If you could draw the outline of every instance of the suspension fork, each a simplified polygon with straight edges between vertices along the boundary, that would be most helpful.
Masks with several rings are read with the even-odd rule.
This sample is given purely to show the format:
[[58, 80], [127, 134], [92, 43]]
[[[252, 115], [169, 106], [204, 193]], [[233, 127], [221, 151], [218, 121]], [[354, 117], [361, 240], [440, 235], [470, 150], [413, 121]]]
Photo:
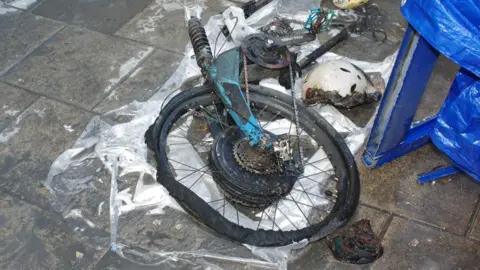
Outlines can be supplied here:
[[[215, 91], [222, 101], [229, 114], [244, 135], [249, 138], [251, 145], [257, 145], [261, 147], [271, 147], [272, 143], [268, 135], [262, 129], [259, 122], [252, 113], [241, 88], [239, 78], [241, 59], [240, 61], [241, 52], [240, 48], [233, 49], [221, 54], [218, 58], [214, 59], [212, 53], [209, 42], [204, 29], [199, 18], [193, 17], [188, 20], [188, 30], [198, 66], [201, 68], [203, 76], [214, 86]], [[210, 130], [219, 130], [213, 126], [213, 122], [209, 121]]]

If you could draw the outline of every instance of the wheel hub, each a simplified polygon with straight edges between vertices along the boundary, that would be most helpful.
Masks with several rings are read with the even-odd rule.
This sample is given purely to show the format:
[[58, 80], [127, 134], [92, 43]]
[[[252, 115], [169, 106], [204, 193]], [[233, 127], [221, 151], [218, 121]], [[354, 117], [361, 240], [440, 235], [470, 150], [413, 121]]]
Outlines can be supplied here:
[[246, 206], [261, 208], [270, 205], [277, 200], [287, 195], [291, 190], [298, 176], [279, 169], [275, 155], [268, 150], [262, 149], [257, 149], [249, 145], [248, 140], [245, 140], [238, 128], [233, 127], [218, 135], [215, 139], [210, 156], [212, 174], [215, 181], [224, 191], [226, 196], [231, 200]]

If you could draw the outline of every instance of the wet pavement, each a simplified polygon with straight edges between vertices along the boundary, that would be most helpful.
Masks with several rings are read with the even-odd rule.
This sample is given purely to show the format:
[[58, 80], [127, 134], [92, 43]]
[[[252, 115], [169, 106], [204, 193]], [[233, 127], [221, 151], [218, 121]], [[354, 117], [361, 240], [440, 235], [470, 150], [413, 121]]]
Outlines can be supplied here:
[[[66, 222], [65, 217], [79, 215], [70, 205], [82, 205], [82, 211], [97, 213], [102, 203], [109, 204], [109, 185], [105, 171], [94, 171], [96, 181], [89, 191], [90, 196], [79, 196], [77, 201], [53, 197], [44, 185], [51, 164], [63, 151], [72, 147], [91, 118], [136, 100], [144, 101], [154, 95], [179, 64], [188, 38], [184, 24], [183, 1], [163, 0], [108, 1], [104, 0], [0, 0], [0, 269], [159, 269], [159, 266], [142, 266], [123, 259], [109, 250], [110, 235], [107, 215], [98, 215], [92, 226], [79, 230], [75, 222]], [[370, 172], [357, 157], [361, 178], [361, 204], [353, 221], [365, 218], [370, 219], [374, 230], [381, 238], [385, 249], [383, 257], [371, 265], [356, 266], [340, 263], [333, 258], [323, 240], [310, 244], [298, 254], [296, 260], [289, 264], [289, 269], [480, 269], [480, 185], [462, 173], [430, 184], [418, 185], [415, 176], [449, 162], [436, 148], [430, 145]], [[198, 225], [195, 233], [203, 238], [193, 242], [183, 243], [193, 232], [173, 229], [178, 222], [195, 224], [188, 216], [182, 215], [161, 224], [151, 215], [151, 226], [144, 227], [136, 221], [140, 214], [124, 217], [127, 221], [119, 230], [122, 237], [139, 240], [134, 245], [156, 247], [186, 245], [197, 248], [207, 247], [210, 242], [232, 248], [231, 244]], [[397, 50], [406, 24], [399, 12], [399, 0], [372, 0], [386, 16], [385, 28], [390, 39], [387, 44], [371, 44], [371, 36], [365, 35], [336, 48], [335, 52], [358, 60], [380, 61]], [[448, 91], [448, 87], [458, 67], [446, 59], [441, 57], [416, 116], [418, 120], [438, 111]], [[342, 112], [359, 125], [366, 124], [375, 111], [375, 107], [366, 105]], [[225, 0], [202, 1], [205, 8], [204, 19], [236, 3]], [[193, 269], [193, 265], [179, 261], [171, 261], [160, 269]], [[250, 266], [218, 263], [226, 269], [258, 269]], [[235, 248], [235, 254], [241, 255], [250, 252], [241, 246]]]

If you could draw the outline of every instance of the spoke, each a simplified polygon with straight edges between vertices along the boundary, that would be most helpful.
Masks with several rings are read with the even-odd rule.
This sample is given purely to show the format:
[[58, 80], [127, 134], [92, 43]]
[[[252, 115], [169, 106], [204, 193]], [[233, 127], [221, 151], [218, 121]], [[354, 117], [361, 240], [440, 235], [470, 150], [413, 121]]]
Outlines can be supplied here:
[[[211, 170], [211, 168], [210, 168], [207, 170], [206, 171], [198, 169], [192, 170], [194, 169], [186, 169], [178, 168], [174, 168], [176, 172], [177, 171], [186, 171], [190, 172], [194, 171], [203, 172], [201, 173], [205, 172], [209, 172], [214, 173], [212, 172], [218, 173], [221, 171], [215, 170]], [[209, 165], [205, 165], [207, 166], [201, 167], [204, 168]]]
[[[186, 164], [173, 159], [168, 159], [168, 161], [172, 161], [182, 165], [190, 168], [194, 170], [200, 170], [210, 165], [208, 164], [200, 168], [196, 168]], [[179, 168], [178, 170], [180, 170]]]
[[218, 117], [217, 119], [216, 117], [209, 112], [202, 106], [199, 107], [203, 110], [201, 111], [206, 112], [204, 113], [208, 114], [208, 117], [204, 115], [203, 116], [209, 119], [213, 120], [217, 122], [222, 126], [222, 131], [224, 127], [225, 126], [229, 127], [228, 126], [226, 123], [222, 122], [219, 115], [218, 114], [218, 110], [217, 112], [216, 106], [214, 106], [215, 108], [216, 113]]
[[[309, 195], [310, 193], [306, 191], [302, 184], [301, 185], [301, 181], [297, 181], [303, 190], [304, 193], [306, 193], [307, 197], [310, 201], [312, 204], [313, 205], [315, 205]], [[295, 190], [300, 191], [300, 190], [293, 188]]]
[[[273, 222], [272, 226], [272, 230], [274, 230], [274, 226], [276, 225], [275, 221], [276, 217], [276, 213], [278, 208], [278, 200], [275, 204], [274, 219], [272, 220]], [[277, 224], [277, 229], [278, 227], [280, 231], [281, 230], [279, 226]]]
[[324, 160], [328, 159], [328, 157], [327, 157], [314, 161], [310, 162], [304, 165], [307, 166], [305, 165], [310, 165], [315, 166], [312, 164], [317, 163]]
[[225, 206], [226, 202], [225, 197], [223, 198], [224, 202], [221, 206], [216, 209], [215, 209], [218, 213], [218, 210]]
[[176, 145], [190, 145], [192, 144], [187, 142], [183, 143], [169, 143], [168, 142], [160, 144], [161, 146], [165, 146], [169, 145], [167, 146]]
[[[336, 174], [331, 174], [327, 172], [333, 171], [332, 172], [335, 170], [331, 169], [330, 169], [326, 171], [324, 171], [316, 166], [312, 164], [309, 164], [312, 166], [321, 171], [323, 171], [320, 173], [326, 173], [330, 176], [334, 176]], [[335, 176], [334, 181], [338, 181], [338, 177], [337, 179]]]
[[315, 180], [314, 180], [307, 176], [303, 176], [305, 177], [302, 177], [302, 179], [307, 179], [318, 184], [319, 185], [323, 185], [323, 184]]
[[264, 125], [263, 124], [262, 129], [266, 129], [264, 128], [269, 124], [275, 119], [276, 119], [276, 118], [280, 113], [281, 112], [277, 112], [271, 120]]
[[199, 171], [195, 171], [191, 173], [176, 181], [180, 182], [186, 178], [192, 175], [193, 175]]
[[209, 164], [208, 164], [200, 168], [195, 168], [186, 164], [183, 163], [175, 160], [173, 159], [168, 159], [169, 162], [172, 161], [176, 163], [180, 164], [189, 168], [192, 168], [189, 170], [190, 169], [178, 168], [174, 168], [176, 172], [177, 171], [191, 171], [206, 172], [217, 173], [221, 172], [217, 170], [211, 170], [211, 168], [209, 168], [205, 171], [201, 170], [211, 165]]
[[[220, 116], [218, 112], [217, 107], [214, 103], [213, 105], [215, 109], [215, 112], [218, 118], [219, 120], [220, 118]], [[222, 122], [220, 123], [222, 127], [223, 132], [224, 130], [223, 124]], [[226, 125], [227, 127], [229, 126], [227, 125]], [[212, 102], [213, 104], [213, 101]]]
[[223, 198], [219, 198], [221, 199], [217, 199], [206, 203], [209, 204], [215, 202], [217, 202], [225, 199]]
[[256, 113], [255, 116], [256, 117], [258, 121], [261, 121], [257, 118], [261, 115], [259, 114], [263, 113], [268, 106], [266, 104], [264, 107], [260, 112], [260, 113]]
[[[277, 208], [280, 213], [281, 213], [285, 216], [286, 219], [290, 221], [293, 226], [298, 230], [299, 229], [288, 217], [285, 213], [283, 213], [284, 212], [279, 209], [281, 208]], [[273, 204], [274, 202], [267, 196], [264, 197], [266, 198]]]
[[206, 171], [195, 169], [197, 170], [189, 169], [185, 169], [175, 168], [175, 171], [193, 171], [204, 172]]
[[197, 178], [196, 181], [188, 188], [190, 189], [204, 176], [207, 172], [208, 171], [204, 172], [203, 171], [202, 175], [199, 175], [201, 176]]
[[303, 192], [307, 194], [307, 196], [312, 204], [313, 206], [314, 204], [313, 202], [308, 195], [311, 195], [317, 197], [333, 202], [336, 202], [326, 197], [324, 197], [318, 194], [314, 194], [306, 191], [294, 188], [292, 189], [300, 192]]
[[[206, 146], [205, 143], [206, 142], [204, 142], [200, 139], [199, 139], [196, 137], [192, 135], [191, 136], [192, 138], [200, 142], [205, 148], [206, 149], [208, 150], [210, 148]], [[189, 133], [180, 127], [178, 127], [179, 129], [183, 131], [187, 134]], [[185, 139], [189, 140], [186, 138], [185, 138]]]
[[262, 211], [262, 215], [261, 216], [256, 230], [258, 230], [260, 226], [262, 219], [263, 221], [263, 216], [265, 211], [265, 210]]
[[[239, 220], [239, 212], [237, 208], [235, 208], [237, 217], [237, 224], [240, 225]], [[235, 201], [235, 205], [238, 207], [237, 203]]]
[[226, 198], [224, 197], [223, 212], [223, 216], [225, 217], [226, 204], [227, 204]]
[[[319, 184], [322, 188], [321, 187], [320, 191], [323, 192], [327, 189], [325, 188], [326, 184], [325, 186], [326, 182], [325, 184], [318, 183], [320, 182], [315, 181], [312, 179], [308, 177], [306, 178], [308, 179]], [[336, 203], [336, 201], [328, 198], [327, 197], [323, 197], [323, 198], [332, 202]]]
[[[299, 204], [304, 205], [313, 209], [315, 209], [328, 213], [330, 213], [330, 211], [323, 209], [313, 206], [300, 202], [296, 202]], [[284, 198], [286, 200], [291, 201], [293, 201], [287, 198]], [[293, 202], [295, 202], [294, 200]]]
[[305, 176], [301, 176], [296, 180], [302, 179], [304, 178], [313, 176], [321, 174], [327, 173], [327, 171], [323, 171], [309, 175]]
[[[281, 231], [281, 229], [278, 225], [278, 224], [275, 223], [275, 215], [273, 219], [271, 219], [273, 218], [264, 211], [266, 210], [263, 210], [262, 213], [264, 213], [268, 218], [270, 220], [273, 222], [272, 227], [272, 231], [274, 228], [274, 226], [278, 226], [276, 227]], [[277, 204], [278, 206], [278, 201]]]
[[[176, 138], [183, 139], [187, 139], [184, 135], [183, 137], [181, 136], [169, 134], [168, 137], [169, 138]], [[190, 144], [192, 143], [187, 143]]]
[[295, 203], [297, 207], [300, 211], [304, 217], [307, 222], [307, 223], [310, 227], [310, 224], [307, 217], [304, 213], [299, 205], [290, 194], [290, 198], [291, 197], [293, 202]]

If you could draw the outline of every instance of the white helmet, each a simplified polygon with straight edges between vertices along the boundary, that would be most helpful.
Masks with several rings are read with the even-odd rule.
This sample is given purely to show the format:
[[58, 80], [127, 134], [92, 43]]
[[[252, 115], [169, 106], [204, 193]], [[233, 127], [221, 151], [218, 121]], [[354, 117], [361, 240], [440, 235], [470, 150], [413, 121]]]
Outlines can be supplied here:
[[333, 0], [333, 4], [339, 8], [342, 9], [350, 9], [355, 8], [359, 6], [368, 2], [368, 0]]
[[356, 92], [365, 93], [367, 90], [368, 82], [363, 72], [350, 63], [342, 60], [333, 60], [322, 63], [314, 69], [305, 77], [302, 92], [302, 99], [306, 97], [309, 91], [313, 89], [319, 89], [328, 92], [337, 92], [342, 97], [346, 97]]

